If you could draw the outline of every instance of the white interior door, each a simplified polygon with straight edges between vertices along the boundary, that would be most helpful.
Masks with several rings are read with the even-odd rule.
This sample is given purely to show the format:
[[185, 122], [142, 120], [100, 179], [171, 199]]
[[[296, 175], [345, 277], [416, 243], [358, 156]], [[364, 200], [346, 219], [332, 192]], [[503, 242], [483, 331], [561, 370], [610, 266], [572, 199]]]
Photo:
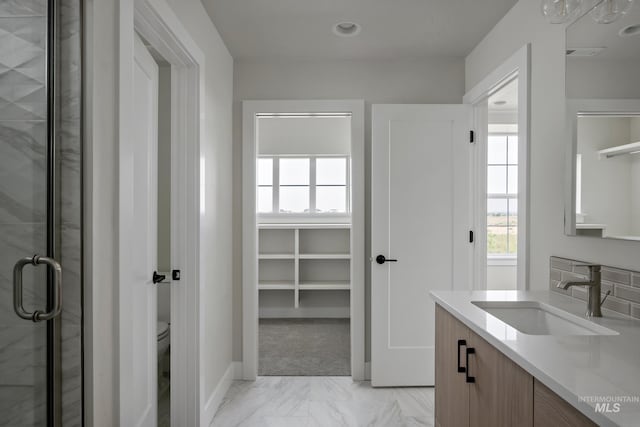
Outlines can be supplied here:
[[152, 281], [152, 274], [157, 266], [157, 153], [158, 75], [158, 67], [140, 39], [136, 35], [134, 52], [133, 97], [135, 115], [130, 142], [120, 145], [120, 194], [121, 243], [120, 247], [121, 289], [120, 302], [121, 318], [120, 381], [121, 426], [155, 426], [157, 421], [157, 290]]
[[[371, 180], [372, 204], [372, 267], [371, 356], [372, 382], [373, 386], [413, 386], [434, 384], [435, 306], [428, 291], [439, 289], [468, 289], [472, 247], [469, 237], [471, 219], [469, 198], [470, 132], [472, 120], [472, 108], [464, 105], [374, 105], [372, 121], [372, 176]], [[397, 261], [380, 263], [375, 259], [380, 255]]]

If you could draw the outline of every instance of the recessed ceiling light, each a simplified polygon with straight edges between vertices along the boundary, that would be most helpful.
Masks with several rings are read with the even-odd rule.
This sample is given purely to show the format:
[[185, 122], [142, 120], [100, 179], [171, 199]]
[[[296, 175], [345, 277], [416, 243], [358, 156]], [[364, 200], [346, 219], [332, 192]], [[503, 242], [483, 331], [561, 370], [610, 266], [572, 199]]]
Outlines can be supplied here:
[[497, 100], [499, 101], [496, 101], [492, 104], [499, 106], [504, 105], [508, 102], [503, 100]]
[[358, 34], [361, 30], [361, 26], [354, 22], [348, 21], [344, 21], [337, 24], [333, 27], [333, 31], [336, 35], [345, 37], [354, 36]]
[[635, 35], [640, 34], [640, 24], [633, 24], [635, 25], [630, 25], [623, 28], [619, 31], [619, 35], [622, 37], [626, 37]]

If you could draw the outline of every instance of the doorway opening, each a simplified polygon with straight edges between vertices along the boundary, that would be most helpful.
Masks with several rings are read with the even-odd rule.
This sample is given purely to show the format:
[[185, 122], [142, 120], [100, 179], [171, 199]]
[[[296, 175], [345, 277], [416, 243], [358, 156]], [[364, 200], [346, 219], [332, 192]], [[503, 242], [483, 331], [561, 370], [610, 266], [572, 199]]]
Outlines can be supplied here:
[[259, 375], [350, 375], [357, 380], [364, 379], [364, 299], [364, 105], [363, 101], [243, 101], [243, 378], [252, 381]]
[[171, 363], [171, 265], [171, 129], [171, 64], [153, 46], [143, 39], [146, 48], [155, 62], [158, 70], [157, 93], [157, 249], [157, 266], [158, 274], [156, 306], [157, 362], [157, 426], [162, 427], [170, 427], [171, 399], [171, 377], [170, 373]]
[[257, 204], [259, 319], [259, 352], [258, 375], [299, 376], [347, 376], [351, 374], [350, 353], [350, 337], [351, 187], [351, 114], [324, 114], [260, 114], [257, 118]]
[[473, 235], [474, 245], [472, 289], [487, 290], [527, 290], [529, 261], [528, 252], [528, 207], [529, 143], [530, 45], [525, 45], [466, 93], [463, 99], [465, 103], [473, 105], [476, 134], [473, 145], [472, 176]]

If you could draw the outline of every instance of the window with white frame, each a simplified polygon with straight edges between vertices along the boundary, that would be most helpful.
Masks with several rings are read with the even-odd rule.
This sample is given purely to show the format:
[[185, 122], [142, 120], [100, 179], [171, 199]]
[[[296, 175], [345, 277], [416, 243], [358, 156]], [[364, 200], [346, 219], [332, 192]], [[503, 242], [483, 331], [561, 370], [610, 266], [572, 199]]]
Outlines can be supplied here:
[[260, 156], [258, 160], [257, 171], [257, 181], [258, 191], [257, 199], [258, 213], [263, 216], [292, 214], [299, 215], [325, 215], [348, 214], [350, 210], [349, 202], [350, 198], [349, 183], [349, 158], [345, 156]]
[[501, 134], [490, 133], [488, 137], [487, 189], [487, 254], [489, 258], [515, 258], [517, 254], [518, 220], [518, 134], [505, 133]]

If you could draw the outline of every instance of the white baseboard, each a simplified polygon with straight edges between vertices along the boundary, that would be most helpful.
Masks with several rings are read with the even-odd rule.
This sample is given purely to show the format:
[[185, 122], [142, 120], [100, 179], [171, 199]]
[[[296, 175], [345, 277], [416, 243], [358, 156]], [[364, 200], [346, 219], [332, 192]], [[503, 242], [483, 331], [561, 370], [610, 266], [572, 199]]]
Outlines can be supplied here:
[[217, 411], [235, 376], [235, 362], [231, 362], [224, 374], [207, 400], [201, 415], [201, 426], [206, 427], [210, 426]]
[[365, 374], [364, 373], [366, 382], [371, 380], [371, 362], [365, 362], [364, 366]]
[[349, 307], [301, 307], [296, 309], [287, 307], [271, 307], [267, 308], [259, 308], [259, 318], [350, 318]]
[[233, 379], [236, 380], [243, 380], [243, 362], [241, 361], [234, 361], [232, 362], [233, 368]]

